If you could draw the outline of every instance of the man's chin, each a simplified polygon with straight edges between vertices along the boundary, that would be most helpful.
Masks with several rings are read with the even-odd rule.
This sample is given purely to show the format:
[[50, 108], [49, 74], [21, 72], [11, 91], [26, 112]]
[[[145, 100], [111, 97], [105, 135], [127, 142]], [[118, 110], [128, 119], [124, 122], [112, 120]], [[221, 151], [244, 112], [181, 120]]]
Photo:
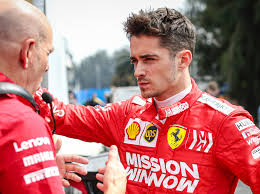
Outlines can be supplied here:
[[141, 96], [144, 98], [149, 98], [154, 97], [152, 94], [147, 91], [142, 91], [141, 89]]

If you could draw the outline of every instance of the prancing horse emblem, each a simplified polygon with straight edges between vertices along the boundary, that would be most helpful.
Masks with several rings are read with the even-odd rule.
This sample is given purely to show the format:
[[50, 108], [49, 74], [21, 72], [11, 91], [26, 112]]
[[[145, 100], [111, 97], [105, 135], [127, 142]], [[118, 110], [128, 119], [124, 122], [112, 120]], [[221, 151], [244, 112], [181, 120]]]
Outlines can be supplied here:
[[172, 125], [168, 130], [167, 137], [168, 143], [172, 149], [174, 149], [180, 146], [184, 139], [186, 134], [186, 128], [182, 126], [178, 125]]
[[181, 136], [179, 139], [178, 135], [180, 131], [181, 130], [177, 128], [176, 131], [177, 132], [171, 132], [171, 134], [169, 134], [175, 138], [175, 142], [179, 141], [181, 138]]

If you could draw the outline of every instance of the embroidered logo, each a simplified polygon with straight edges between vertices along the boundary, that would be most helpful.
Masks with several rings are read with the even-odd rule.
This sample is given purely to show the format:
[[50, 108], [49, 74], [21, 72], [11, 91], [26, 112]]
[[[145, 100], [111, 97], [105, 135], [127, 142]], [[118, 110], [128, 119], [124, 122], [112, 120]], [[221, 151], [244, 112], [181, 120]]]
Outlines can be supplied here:
[[197, 100], [203, 103], [208, 105], [216, 110], [220, 111], [221, 112], [226, 115], [228, 115], [235, 110], [235, 109], [228, 105], [223, 102], [220, 101], [220, 100], [213, 97], [207, 94], [202, 94], [202, 96]]
[[190, 130], [191, 134], [190, 133], [189, 138], [193, 139], [190, 145], [189, 144], [188, 142], [187, 146], [188, 144], [188, 149], [192, 150], [199, 151], [207, 153], [209, 152], [213, 144], [213, 140], [212, 133], [200, 130]]
[[136, 119], [130, 119], [125, 127], [124, 131], [125, 131], [124, 139], [124, 143], [128, 144], [141, 146], [148, 147], [156, 147], [158, 137], [159, 133], [159, 127], [154, 124], [153, 124], [148, 121], [144, 121], [138, 118], [134, 118]]
[[135, 122], [133, 122], [126, 130], [128, 137], [128, 139], [132, 140], [136, 140], [136, 136], [140, 133], [140, 127], [139, 123]]
[[186, 128], [182, 126], [178, 125], [173, 125], [168, 129], [167, 138], [169, 146], [173, 149], [175, 149], [181, 145], [185, 137], [186, 133]]
[[146, 128], [146, 131], [144, 137], [145, 140], [150, 143], [155, 139], [157, 133], [157, 129], [153, 124], [149, 124]]
[[242, 120], [241, 120], [235, 123], [236, 126], [239, 131], [241, 131], [247, 128], [247, 127], [251, 127], [256, 125], [249, 119], [247, 118]]
[[260, 146], [258, 147], [253, 150], [252, 151], [251, 153], [254, 159], [258, 159], [260, 156]]
[[176, 115], [184, 111], [189, 108], [189, 104], [186, 102], [184, 103], [182, 103], [176, 106], [169, 108], [165, 110], [166, 117], [170, 117], [171, 116]]

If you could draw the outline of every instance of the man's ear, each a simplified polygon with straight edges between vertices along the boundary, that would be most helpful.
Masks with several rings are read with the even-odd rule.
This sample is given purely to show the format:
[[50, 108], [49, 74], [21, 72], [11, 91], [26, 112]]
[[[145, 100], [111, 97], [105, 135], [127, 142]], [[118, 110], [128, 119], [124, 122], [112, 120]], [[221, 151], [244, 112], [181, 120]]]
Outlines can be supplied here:
[[35, 47], [35, 39], [29, 38], [27, 39], [25, 39], [22, 43], [20, 52], [20, 56], [19, 57], [20, 63], [24, 69], [27, 69], [29, 64], [29, 62], [32, 56], [33, 50], [34, 45]]
[[187, 49], [183, 50], [177, 53], [178, 62], [179, 62], [178, 68], [183, 70], [184, 69], [188, 68], [192, 60], [192, 54], [190, 50], [185, 50]]

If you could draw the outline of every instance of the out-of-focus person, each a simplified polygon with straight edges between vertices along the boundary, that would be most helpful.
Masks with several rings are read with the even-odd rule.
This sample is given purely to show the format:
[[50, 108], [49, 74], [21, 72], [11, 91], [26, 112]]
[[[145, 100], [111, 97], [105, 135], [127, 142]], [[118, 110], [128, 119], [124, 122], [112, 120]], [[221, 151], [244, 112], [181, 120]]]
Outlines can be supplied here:
[[112, 102], [112, 92], [106, 92], [104, 93], [105, 99], [105, 103], [108, 104]]
[[75, 93], [73, 91], [69, 90], [68, 94], [69, 98], [69, 104], [78, 104], [78, 103]]
[[105, 104], [99, 97], [98, 99], [97, 93], [93, 93], [91, 99], [85, 102], [84, 104], [85, 106], [89, 105], [90, 106], [94, 106], [99, 105], [104, 106]]
[[218, 97], [220, 92], [219, 86], [217, 82], [215, 81], [210, 81], [207, 86], [205, 90], [205, 92], [206, 92], [211, 95], [215, 97]]

